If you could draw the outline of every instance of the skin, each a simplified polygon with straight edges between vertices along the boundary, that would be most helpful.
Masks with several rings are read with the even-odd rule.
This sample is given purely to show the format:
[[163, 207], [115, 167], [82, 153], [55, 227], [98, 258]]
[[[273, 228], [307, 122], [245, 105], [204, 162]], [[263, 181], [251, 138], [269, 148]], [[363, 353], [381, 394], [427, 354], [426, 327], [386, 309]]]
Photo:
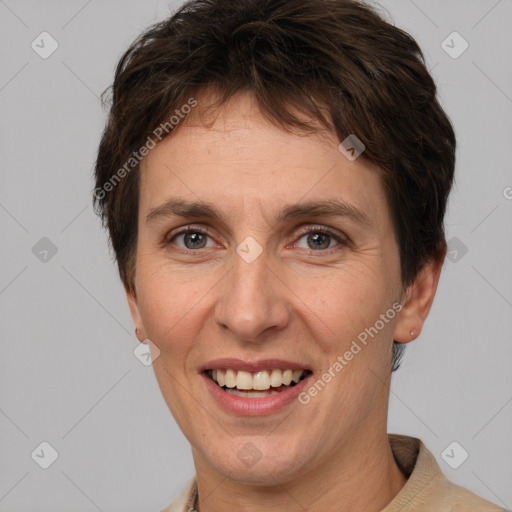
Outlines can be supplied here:
[[[205, 97], [198, 97], [199, 105], [174, 134], [157, 145], [142, 162], [135, 279], [134, 290], [127, 290], [128, 304], [141, 341], [149, 338], [154, 355], [161, 351], [152, 364], [167, 406], [191, 444], [197, 474], [201, 512], [225, 511], [306, 510], [382, 511], [407, 481], [393, 459], [386, 432], [392, 340], [407, 343], [419, 334], [435, 297], [442, 261], [426, 264], [414, 283], [405, 291], [400, 280], [399, 252], [383, 187], [375, 170], [361, 157], [351, 162], [340, 153], [336, 137], [326, 131], [311, 135], [287, 132], [265, 120], [249, 93], [239, 93], [217, 111], [214, 124], [207, 128], [197, 114]], [[404, 308], [305, 406], [297, 402], [272, 415], [246, 418], [222, 411], [212, 400], [197, 369], [214, 358], [233, 357], [250, 361], [266, 358], [280, 358], [308, 364], [317, 378], [348, 350], [357, 335], [376, 322], [398, 299]], [[370, 218], [370, 227], [345, 217], [325, 216], [275, 221], [285, 205], [336, 198], [359, 208]], [[149, 212], [172, 197], [211, 203], [223, 216], [225, 221], [169, 215], [145, 222]], [[185, 236], [172, 237], [177, 229], [191, 225], [208, 230], [206, 247], [187, 249]], [[307, 226], [334, 230], [346, 244], [326, 236], [322, 248], [311, 249], [311, 236], [300, 231]], [[256, 260], [249, 264], [237, 254], [236, 247], [249, 235], [264, 249]], [[236, 454], [250, 441], [261, 452], [261, 460], [248, 468]]]

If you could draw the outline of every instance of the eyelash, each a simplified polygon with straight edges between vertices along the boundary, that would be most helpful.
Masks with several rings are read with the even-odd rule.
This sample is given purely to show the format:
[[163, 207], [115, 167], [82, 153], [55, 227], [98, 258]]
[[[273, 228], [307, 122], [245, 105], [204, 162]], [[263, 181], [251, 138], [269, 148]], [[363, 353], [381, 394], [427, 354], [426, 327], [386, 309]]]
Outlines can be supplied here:
[[[310, 226], [301, 230], [298, 235], [297, 241], [301, 239], [304, 236], [310, 234], [320, 234], [330, 236], [338, 243], [333, 247], [326, 249], [315, 250], [311, 249], [303, 249], [311, 253], [318, 253], [329, 254], [334, 250], [348, 245], [350, 241], [347, 236], [341, 236], [330, 229], [323, 226]], [[176, 232], [168, 234], [164, 239], [163, 244], [165, 246], [169, 246], [178, 236], [189, 233], [200, 233], [213, 239], [209, 232], [203, 228], [195, 226], [187, 226], [187, 227]], [[177, 249], [182, 252], [187, 254], [200, 252], [202, 249], [186, 249], [176, 246]]]

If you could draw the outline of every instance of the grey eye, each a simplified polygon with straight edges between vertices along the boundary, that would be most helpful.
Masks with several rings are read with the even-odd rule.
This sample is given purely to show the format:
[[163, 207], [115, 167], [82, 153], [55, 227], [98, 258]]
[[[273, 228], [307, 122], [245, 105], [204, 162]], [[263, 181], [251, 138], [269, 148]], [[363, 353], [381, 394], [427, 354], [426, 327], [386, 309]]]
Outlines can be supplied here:
[[[212, 247], [214, 244], [213, 240], [206, 234], [198, 231], [189, 231], [176, 235], [174, 238], [174, 243], [178, 246], [190, 250]], [[208, 238], [212, 242], [208, 246]]]
[[[338, 242], [333, 235], [326, 233], [317, 231], [313, 232], [307, 233], [301, 237], [297, 243], [298, 247], [314, 250], [321, 250], [328, 249], [334, 246]], [[306, 239], [305, 244], [307, 245], [301, 245], [301, 240]]]

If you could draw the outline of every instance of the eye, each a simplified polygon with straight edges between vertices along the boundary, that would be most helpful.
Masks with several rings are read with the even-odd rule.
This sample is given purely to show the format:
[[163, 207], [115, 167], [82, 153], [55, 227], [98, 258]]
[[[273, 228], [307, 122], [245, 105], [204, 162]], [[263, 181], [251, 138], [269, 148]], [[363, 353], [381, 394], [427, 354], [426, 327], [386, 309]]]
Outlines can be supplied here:
[[344, 242], [341, 237], [325, 229], [313, 228], [309, 228], [298, 240], [295, 245], [298, 247], [315, 251], [321, 251], [333, 248], [339, 245], [344, 245]]
[[178, 232], [167, 238], [166, 245], [173, 244], [184, 250], [193, 250], [209, 248], [215, 246], [215, 242], [211, 238], [205, 231], [194, 227], [187, 227], [187, 228]]

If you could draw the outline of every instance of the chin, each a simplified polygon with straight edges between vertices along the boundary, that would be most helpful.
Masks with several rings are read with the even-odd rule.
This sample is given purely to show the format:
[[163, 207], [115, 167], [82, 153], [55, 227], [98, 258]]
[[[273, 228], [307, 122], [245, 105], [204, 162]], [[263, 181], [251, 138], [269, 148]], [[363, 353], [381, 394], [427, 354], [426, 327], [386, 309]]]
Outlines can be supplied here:
[[[282, 461], [278, 464], [261, 459], [258, 464], [250, 468], [238, 462], [229, 463], [224, 467], [217, 469], [234, 481], [248, 485], [266, 487], [275, 487], [276, 483], [284, 484], [296, 477], [298, 472], [295, 461]], [[228, 472], [223, 471], [228, 469]]]
[[239, 438], [235, 442], [236, 448], [232, 445], [226, 446], [224, 453], [209, 453], [207, 457], [208, 463], [218, 472], [237, 482], [249, 485], [260, 486], [270, 486], [275, 487], [276, 483], [283, 484], [295, 478], [306, 466], [306, 456], [300, 447], [305, 445], [299, 443], [294, 451], [280, 442], [278, 446], [267, 439], [264, 447], [258, 441], [259, 437], [254, 440], [249, 436], [243, 440]]

